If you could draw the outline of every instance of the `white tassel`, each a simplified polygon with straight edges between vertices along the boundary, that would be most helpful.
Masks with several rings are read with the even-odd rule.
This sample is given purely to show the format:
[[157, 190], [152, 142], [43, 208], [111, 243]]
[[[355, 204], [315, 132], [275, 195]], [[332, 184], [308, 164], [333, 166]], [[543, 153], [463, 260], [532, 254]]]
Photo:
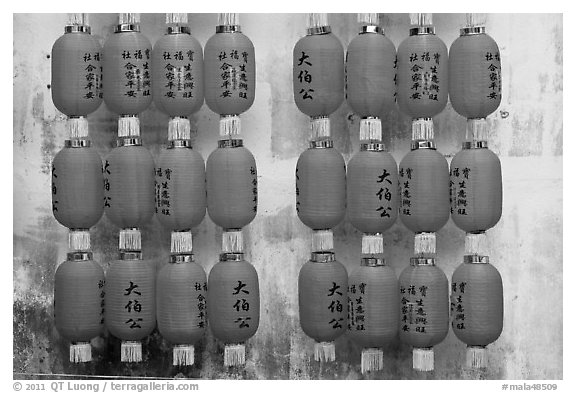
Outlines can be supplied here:
[[186, 13], [166, 13], [166, 24], [174, 24], [179, 25], [188, 23], [188, 14]]
[[139, 24], [140, 22], [140, 13], [119, 13], [119, 24]]
[[434, 371], [434, 352], [432, 348], [413, 348], [413, 369], [420, 371]]
[[319, 343], [315, 343], [314, 348], [314, 359], [317, 361], [330, 362], [335, 361], [336, 356], [335, 355], [335, 347], [334, 342], [321, 342]]
[[330, 119], [326, 115], [321, 117], [311, 118], [310, 122], [311, 130], [311, 139], [314, 140], [325, 139], [330, 138], [331, 134], [330, 127]]
[[120, 116], [118, 122], [118, 137], [140, 137], [140, 122], [138, 116]]
[[306, 16], [308, 16], [308, 20], [307, 27], [310, 28], [315, 28], [328, 26], [328, 18], [326, 13], [310, 13]]
[[121, 229], [119, 236], [119, 250], [124, 250], [141, 251], [141, 233], [139, 229]]
[[189, 231], [171, 231], [171, 252], [176, 254], [183, 253], [189, 254], [193, 252], [192, 233]]
[[86, 251], [90, 250], [91, 246], [90, 233], [88, 230], [69, 230], [69, 249], [72, 251]]
[[313, 230], [312, 245], [312, 252], [324, 251], [328, 251], [334, 249], [333, 232], [330, 230]]
[[487, 255], [486, 249], [487, 241], [486, 234], [484, 233], [477, 234], [467, 233], [465, 237], [465, 255]]
[[379, 23], [379, 18], [378, 13], [358, 13], [357, 18], [358, 23], [368, 25], [378, 25]]
[[169, 120], [168, 129], [168, 141], [179, 140], [185, 140], [190, 139], [190, 122], [188, 118], [184, 117], [174, 117]]
[[383, 351], [378, 348], [363, 348], [361, 356], [361, 370], [362, 374], [372, 371], [379, 371], [383, 369]]
[[245, 364], [245, 344], [225, 344], [224, 361], [224, 366], [227, 367], [233, 366], [237, 366]]
[[487, 14], [485, 13], [466, 13], [466, 27], [478, 27], [485, 26], [486, 24], [487, 18]]
[[466, 354], [466, 364], [468, 368], [472, 368], [476, 369], [485, 368], [487, 367], [487, 351], [485, 347], [475, 346], [468, 346]]
[[414, 245], [414, 252], [416, 255], [427, 254], [436, 254], [436, 234], [433, 232], [423, 232], [415, 234]]
[[142, 346], [141, 342], [137, 341], [123, 341], [121, 344], [121, 362], [142, 362]]
[[241, 134], [241, 121], [239, 116], [235, 115], [231, 116], [222, 116], [220, 119], [219, 130], [220, 128], [220, 136], [236, 136]]
[[79, 363], [90, 362], [92, 359], [92, 353], [91, 346], [89, 342], [81, 342], [75, 343], [70, 345], [70, 362], [75, 363]]
[[223, 252], [228, 253], [244, 253], [243, 242], [243, 235], [241, 230], [228, 230], [223, 232], [222, 239], [222, 248]]
[[434, 139], [434, 126], [432, 118], [417, 118], [412, 121], [412, 141], [423, 140], [429, 140], [429, 141]]
[[362, 254], [380, 254], [384, 252], [383, 239], [383, 235], [378, 233], [376, 234], [362, 234]]
[[237, 13], [219, 13], [218, 16], [218, 25], [223, 26], [235, 26], [240, 25], [239, 18], [239, 14]]
[[89, 130], [89, 126], [88, 121], [86, 117], [79, 117], [77, 118], [68, 118], [65, 125], [66, 129], [70, 139], [79, 139], [88, 137]]
[[173, 349], [173, 366], [189, 366], [194, 364], [194, 345], [175, 345]]
[[68, 13], [68, 21], [67, 25], [71, 26], [78, 25], [89, 25], [89, 15], [85, 13]]
[[430, 13], [411, 13], [409, 14], [410, 18], [410, 24], [413, 26], [431, 26], [433, 23], [432, 14]]
[[480, 118], [476, 119], [467, 119], [466, 138], [467, 140], [471, 140], [472, 142], [483, 141], [488, 141], [488, 129], [487, 122], [485, 118]]
[[382, 141], [382, 126], [380, 118], [367, 118], [365, 119], [361, 119], [360, 123], [359, 136], [360, 141], [366, 141], [370, 140], [379, 142]]

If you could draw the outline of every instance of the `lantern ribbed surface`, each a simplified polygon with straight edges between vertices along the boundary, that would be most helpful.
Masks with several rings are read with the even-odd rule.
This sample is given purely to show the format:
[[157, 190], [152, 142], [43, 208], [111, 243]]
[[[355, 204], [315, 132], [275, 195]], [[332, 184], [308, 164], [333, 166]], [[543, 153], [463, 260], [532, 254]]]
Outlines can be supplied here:
[[429, 348], [443, 341], [448, 332], [449, 315], [448, 298], [449, 285], [446, 276], [439, 267], [427, 265], [428, 266], [410, 266], [404, 269], [399, 277], [400, 293], [400, 328], [399, 333], [401, 341], [417, 348]]
[[54, 292], [54, 313], [55, 325], [60, 335], [72, 342], [88, 342], [102, 333], [104, 320], [104, 273], [102, 267], [96, 262], [91, 260], [83, 261], [66, 261], [59, 265], [55, 275]]
[[383, 151], [360, 151], [352, 157], [348, 164], [346, 178], [348, 219], [353, 226], [360, 231], [366, 233], [381, 233], [390, 228], [396, 220], [398, 215], [398, 170], [396, 162], [390, 153]]
[[66, 33], [53, 44], [51, 56], [51, 82], [52, 100], [58, 110], [68, 116], [85, 116], [95, 111], [102, 103], [102, 48], [97, 38], [87, 33]]
[[467, 118], [483, 118], [494, 112], [498, 107], [501, 101], [501, 89], [502, 91], [500, 53], [497, 43], [487, 34], [462, 35], [454, 41], [450, 48], [449, 61], [449, 85], [451, 105], [457, 113]]
[[316, 230], [333, 228], [344, 219], [346, 206], [346, 169], [344, 159], [338, 151], [332, 148], [320, 149], [312, 148], [303, 152], [299, 157], [296, 168], [296, 204], [298, 216], [303, 223], [309, 227]]
[[403, 158], [399, 166], [400, 204], [399, 216], [404, 225], [413, 232], [436, 232], [446, 224], [450, 214], [449, 183], [449, 172], [447, 160], [436, 150], [428, 149], [418, 149], [410, 152]]
[[397, 100], [400, 111], [413, 118], [431, 118], [441, 112], [446, 105], [448, 96], [448, 52], [445, 44], [436, 35], [430, 34], [414, 35], [407, 38], [399, 45], [397, 53]]
[[246, 261], [229, 261], [217, 263], [210, 271], [208, 281], [208, 315], [210, 328], [215, 337], [227, 344], [236, 344], [244, 342], [255, 334], [259, 326], [260, 308], [260, 302], [258, 276], [254, 267]]
[[52, 207], [53, 213], [58, 222], [69, 228], [78, 229], [87, 229], [95, 225], [100, 219], [103, 213], [103, 202], [104, 197], [102, 169], [102, 160], [94, 148], [81, 147], [83, 148], [65, 148], [56, 154], [52, 163]]
[[206, 275], [202, 266], [193, 262], [186, 263], [169, 263], [163, 266], [158, 273], [156, 291], [157, 316], [158, 328], [162, 336], [169, 342], [173, 344], [194, 344], [202, 338], [206, 329], [207, 323], [206, 309], [207, 283]]
[[155, 105], [158, 109], [170, 116], [187, 116], [199, 110], [204, 101], [204, 68], [202, 47], [196, 39], [188, 34], [166, 34], [155, 43], [152, 53], [151, 63], [152, 87], [152, 94]]
[[450, 193], [452, 220], [461, 229], [467, 232], [475, 232], [488, 230], [498, 223], [502, 213], [502, 177], [500, 160], [496, 154], [486, 148], [466, 149], [459, 151], [450, 163]]
[[112, 223], [121, 228], [130, 228], [139, 227], [146, 223], [154, 213], [154, 194], [155, 190], [154, 181], [154, 162], [150, 153], [145, 147], [139, 146], [116, 147], [111, 151], [106, 159], [104, 166], [105, 188], [105, 213]]
[[338, 38], [332, 33], [327, 34], [309, 35], [301, 38], [296, 44], [293, 50], [293, 90], [295, 103], [300, 111], [311, 117], [326, 116], [337, 110], [343, 101], [344, 97], [344, 49]]
[[222, 115], [238, 115], [249, 109], [254, 102], [255, 94], [255, 78], [256, 70], [254, 46], [248, 37], [237, 31], [228, 33], [217, 33], [210, 37], [206, 43], [204, 51], [205, 93], [206, 104], [212, 111]]
[[355, 37], [348, 46], [346, 57], [346, 98], [351, 109], [360, 117], [378, 116], [389, 111], [395, 107], [395, 96], [396, 90], [395, 81], [396, 71], [395, 67], [396, 57], [396, 49], [393, 43], [382, 34], [374, 33], [364, 33]]
[[110, 35], [105, 42], [103, 50], [103, 70], [105, 77], [103, 96], [107, 108], [114, 113], [124, 115], [136, 115], [145, 110], [150, 104], [152, 100], [151, 89], [151, 45], [148, 39], [142, 34], [138, 32], [118, 32]]
[[248, 224], [253, 220], [257, 212], [257, 172], [255, 159], [251, 152], [244, 147], [236, 147], [230, 148], [226, 147], [214, 150], [207, 159], [206, 166], [207, 206], [209, 216], [215, 224], [225, 229], [239, 229]]
[[189, 229], [198, 225], [202, 222], [206, 212], [206, 181], [204, 160], [198, 152], [188, 148], [173, 148], [162, 151], [157, 161], [155, 172], [156, 200], [156, 216], [163, 226], [174, 231]]
[[453, 331], [458, 338], [469, 346], [485, 346], [497, 340], [503, 329], [503, 288], [501, 275], [495, 267], [488, 263], [463, 263], [456, 268], [452, 277], [450, 302], [451, 314], [451, 323]]

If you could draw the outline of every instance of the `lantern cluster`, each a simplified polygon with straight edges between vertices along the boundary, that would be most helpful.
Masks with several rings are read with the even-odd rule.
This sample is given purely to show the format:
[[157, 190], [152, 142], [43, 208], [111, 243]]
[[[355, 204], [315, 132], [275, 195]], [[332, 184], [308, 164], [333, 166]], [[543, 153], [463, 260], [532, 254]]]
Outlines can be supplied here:
[[452, 160], [450, 167], [450, 194], [452, 221], [466, 233], [464, 263], [457, 268], [452, 276], [451, 295], [451, 317], [453, 331], [460, 340], [467, 344], [467, 367], [482, 368], [487, 366], [486, 346], [498, 339], [503, 327], [503, 294], [502, 279], [496, 268], [490, 264], [486, 251], [486, 238], [485, 231], [493, 227], [499, 221], [502, 211], [502, 179], [500, 162], [497, 156], [488, 149], [488, 129], [486, 117], [496, 110], [501, 100], [501, 62], [499, 49], [495, 41], [487, 34], [480, 14], [468, 14], [466, 27], [462, 29], [460, 37], [454, 41], [450, 49], [450, 94], [452, 105], [457, 112], [468, 119], [466, 137], [463, 148]]
[[205, 44], [205, 99], [209, 108], [220, 115], [220, 138], [217, 149], [211, 153], [206, 162], [207, 210], [212, 221], [223, 229], [221, 261], [211, 269], [208, 280], [208, 317], [211, 330], [215, 337], [224, 342], [224, 366], [237, 366], [245, 363], [245, 341], [254, 335], [259, 325], [259, 292], [257, 272], [251, 264], [244, 260], [244, 250], [242, 228], [252, 222], [257, 212], [258, 195], [256, 162], [251, 152], [243, 146], [243, 141], [240, 135], [241, 129], [240, 114], [251, 108], [255, 95], [255, 55], [253, 43], [242, 33], [237, 14], [219, 14], [219, 22], [215, 33]]
[[64, 147], [54, 158], [51, 169], [52, 191], [52, 209], [54, 216], [59, 223], [69, 228], [69, 250], [66, 261], [59, 265], [55, 274], [54, 301], [54, 320], [59, 334], [70, 342], [70, 362], [89, 362], [92, 358], [90, 339], [101, 335], [104, 322], [104, 273], [102, 267], [92, 257], [89, 229], [99, 221], [103, 213], [102, 160], [91, 144], [88, 133], [88, 121], [86, 117], [100, 106], [102, 99], [102, 49], [97, 39], [91, 35], [86, 14], [70, 14], [69, 21], [65, 28], [65, 34], [56, 41], [52, 49], [52, 99], [56, 108], [67, 116], [66, 127], [69, 136]]
[[296, 168], [296, 210], [301, 221], [313, 230], [312, 255], [309, 262], [304, 265], [300, 271], [298, 284], [300, 320], [302, 330], [316, 341], [314, 355], [316, 360], [334, 361], [335, 357], [334, 340], [345, 332], [347, 321], [346, 309], [347, 303], [347, 270], [334, 258], [332, 229], [344, 219], [346, 205], [346, 167], [342, 155], [334, 149], [330, 133], [330, 114], [338, 109], [344, 98], [344, 49], [338, 38], [331, 33], [326, 14], [309, 14], [309, 19], [307, 35], [298, 41], [293, 50], [293, 90], [295, 103], [300, 111], [310, 117], [312, 136], [309, 149], [300, 155]]

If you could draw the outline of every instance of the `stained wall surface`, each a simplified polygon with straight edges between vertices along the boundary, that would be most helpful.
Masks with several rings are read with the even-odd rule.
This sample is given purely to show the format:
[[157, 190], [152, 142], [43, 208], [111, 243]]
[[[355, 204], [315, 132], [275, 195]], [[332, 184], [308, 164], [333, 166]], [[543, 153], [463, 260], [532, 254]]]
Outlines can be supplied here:
[[[171, 350], [156, 330], [144, 343], [144, 363], [131, 366], [119, 363], [119, 340], [107, 335], [92, 340], [94, 363], [74, 366], [68, 362], [68, 343], [60, 337], [53, 323], [53, 280], [56, 267], [66, 258], [68, 230], [55, 221], [51, 211], [50, 164], [65, 142], [65, 116], [54, 109], [49, 88], [51, 69], [49, 55], [54, 41], [62, 34], [67, 16], [63, 14], [14, 14], [13, 82], [14, 222], [13, 242], [14, 346], [13, 369], [15, 378], [22, 378], [22, 373], [53, 373], [171, 377], [279, 379], [562, 379], [563, 282], [562, 247], [563, 126], [562, 121], [563, 60], [562, 14], [490, 14], [486, 30], [500, 45], [502, 61], [503, 99], [499, 109], [489, 117], [491, 149], [499, 155], [503, 170], [504, 209], [501, 220], [488, 234], [491, 261], [504, 278], [504, 329], [500, 338], [489, 347], [489, 367], [480, 373], [465, 370], [465, 347], [450, 330], [446, 340], [436, 347], [436, 371], [426, 374], [411, 371], [411, 348], [398, 342], [385, 350], [385, 370], [365, 376], [360, 373], [360, 348], [345, 335], [336, 341], [336, 363], [318, 364], [312, 357], [313, 341], [301, 331], [298, 314], [297, 276], [311, 249], [311, 231], [300, 222], [295, 211], [294, 171], [299, 154], [308, 146], [308, 118], [297, 110], [292, 93], [292, 48], [305, 33], [305, 14], [241, 14], [242, 31], [253, 41], [256, 51], [256, 99], [251, 109], [241, 116], [244, 141], [256, 158], [258, 169], [259, 204], [257, 218], [244, 230], [247, 259], [257, 268], [261, 291], [261, 322], [257, 334], [247, 343], [247, 362], [245, 368], [223, 368], [223, 347], [209, 332], [198, 348], [194, 367], [173, 368]], [[359, 149], [358, 132], [359, 120], [345, 102], [331, 117], [335, 146], [348, 161]], [[466, 121], [449, 106], [434, 119], [438, 149], [449, 158], [461, 149]], [[396, 110], [382, 114], [384, 140], [397, 162], [410, 150], [410, 119]], [[438, 264], [449, 278], [462, 260], [465, 235], [450, 221], [438, 234]], [[219, 118], [204, 105], [191, 119], [194, 147], [205, 158], [216, 148]], [[195, 232], [195, 257], [208, 273], [216, 262], [221, 245], [221, 232], [207, 216]], [[399, 221], [384, 235], [387, 260], [399, 275], [412, 254], [413, 236]], [[117, 118], [103, 105], [89, 117], [92, 142], [103, 158], [115, 145]], [[168, 117], [151, 105], [141, 116], [143, 142], [156, 160], [166, 143]], [[349, 271], [360, 263], [361, 234], [346, 220], [335, 228], [335, 252]], [[91, 231], [95, 259], [105, 268], [117, 257], [118, 231], [105, 216]], [[168, 262], [170, 235], [155, 218], [143, 230], [143, 253], [161, 264]], [[457, 38], [464, 19], [464, 14], [434, 14], [437, 35], [449, 46]], [[358, 30], [355, 14], [329, 14], [332, 30], [346, 47]], [[381, 14], [386, 33], [397, 47], [408, 34], [408, 14]], [[216, 14], [189, 14], [192, 33], [203, 45], [215, 31]], [[142, 31], [153, 43], [164, 33], [164, 14], [142, 14]], [[115, 14], [91, 14], [92, 33], [104, 41], [117, 21]]]

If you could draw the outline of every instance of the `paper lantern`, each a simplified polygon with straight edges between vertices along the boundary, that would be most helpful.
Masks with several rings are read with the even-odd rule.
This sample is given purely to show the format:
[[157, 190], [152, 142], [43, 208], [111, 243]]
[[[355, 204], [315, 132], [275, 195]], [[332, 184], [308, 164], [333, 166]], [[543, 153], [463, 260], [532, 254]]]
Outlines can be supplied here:
[[403, 270], [399, 278], [400, 292], [400, 337], [401, 341], [413, 347], [413, 368], [422, 371], [430, 371], [434, 369], [434, 355], [432, 347], [443, 341], [448, 332], [448, 281], [442, 270], [435, 266], [433, 258], [411, 258], [411, 265]]
[[332, 139], [311, 143], [311, 147], [300, 155], [296, 168], [296, 207], [298, 216], [303, 223], [312, 229], [320, 230], [333, 228], [344, 219], [346, 205], [346, 169], [344, 160], [341, 154], [333, 148]]
[[434, 26], [421, 26], [410, 29], [410, 36], [399, 45], [397, 53], [397, 100], [400, 111], [413, 118], [431, 118], [441, 112], [447, 103], [448, 93], [448, 53], [445, 43], [435, 35]]
[[[299, 110], [310, 117], [327, 116], [338, 109], [344, 98], [344, 49], [338, 38], [333, 34], [325, 19], [320, 18], [309, 23], [308, 34], [297, 42], [293, 50], [293, 92], [295, 102]], [[312, 20], [317, 16], [323, 14], [312, 14]]]
[[395, 341], [398, 334], [399, 315], [398, 302], [399, 287], [397, 278], [393, 268], [385, 264], [385, 260], [381, 258], [362, 258], [362, 264], [351, 273], [348, 282], [348, 333], [353, 341], [363, 347], [361, 361], [362, 374], [368, 371], [381, 370], [383, 366], [383, 353], [380, 348]]
[[105, 42], [103, 49], [104, 56], [103, 61], [103, 69], [105, 77], [104, 90], [104, 102], [109, 110], [119, 115], [136, 115], [146, 109], [152, 101], [150, 75], [151, 77], [151, 43], [144, 35], [140, 33], [139, 14], [120, 14], [120, 22], [115, 29], [115, 33], [110, 35]]
[[335, 361], [335, 351], [334, 340], [344, 334], [347, 324], [347, 309], [348, 297], [347, 293], [348, 283], [348, 275], [345, 267], [335, 259], [334, 253], [328, 252], [312, 252], [310, 260], [303, 265], [299, 273], [298, 282], [298, 292], [300, 324], [304, 333], [316, 341], [314, 352], [315, 360]]
[[54, 315], [55, 325], [60, 335], [72, 343], [70, 347], [70, 362], [86, 362], [91, 361], [91, 351], [90, 340], [102, 334], [104, 319], [104, 273], [102, 267], [92, 259], [92, 252], [85, 252], [81, 253], [69, 253], [67, 260], [58, 266], [55, 276], [54, 293]]
[[460, 37], [456, 39], [450, 47], [449, 62], [449, 77], [450, 101], [455, 111], [466, 118], [484, 118], [495, 111], [501, 102], [501, 92], [502, 88], [500, 52], [497, 44], [490, 36], [485, 33], [485, 27], [462, 28]]
[[103, 213], [103, 190], [102, 161], [95, 149], [91, 148], [89, 140], [70, 139], [65, 141], [65, 148], [56, 154], [52, 163], [52, 208], [55, 218], [63, 225], [72, 229], [88, 229], [96, 224], [100, 219]]
[[399, 216], [404, 225], [413, 232], [435, 232], [442, 228], [448, 220], [450, 212], [449, 185], [449, 173], [447, 161], [442, 155], [433, 148], [433, 144], [429, 142], [415, 142], [412, 150], [402, 160], [399, 166], [400, 205]]
[[[65, 29], [65, 34], [54, 43], [51, 54], [51, 83], [52, 99], [57, 109], [68, 116], [85, 116], [95, 111], [101, 105], [102, 99], [102, 48], [97, 38], [90, 34], [90, 27], [82, 17], [82, 20], [68, 23]], [[78, 16], [86, 14], [70, 14]]]
[[[485, 143], [469, 143], [464, 143], [464, 149], [456, 154], [450, 165], [450, 195], [452, 219], [459, 228], [467, 232], [476, 232], [485, 231], [493, 227], [500, 219], [502, 212], [502, 181], [501, 166], [498, 156], [487, 148]], [[484, 146], [484, 148], [475, 148], [475, 146]]]
[[121, 253], [121, 259], [112, 261], [106, 275], [105, 294], [106, 307], [105, 312], [105, 324], [111, 334], [122, 340], [121, 357], [121, 362], [137, 362], [142, 361], [142, 349], [140, 341], [151, 333], [156, 325], [156, 311], [155, 296], [156, 270], [154, 262], [150, 260], [142, 260], [141, 252], [132, 252], [130, 253]]
[[241, 139], [219, 140], [217, 149], [211, 153], [207, 160], [206, 166], [207, 207], [209, 216], [215, 224], [225, 229], [239, 229], [251, 222], [257, 214], [257, 172], [255, 159], [248, 149], [244, 148]]
[[203, 267], [196, 263], [192, 255], [171, 255], [171, 262], [163, 266], [158, 273], [156, 288], [157, 320], [159, 333], [169, 342], [174, 345], [173, 354], [173, 365], [194, 365], [194, 344], [202, 338], [206, 330], [207, 320], [206, 310], [207, 306], [207, 280]]
[[243, 343], [255, 334], [259, 326], [260, 310], [260, 301], [258, 275], [255, 268], [243, 258], [243, 254], [224, 253], [220, 257], [220, 261], [210, 271], [208, 281], [208, 297], [207, 301], [209, 322], [210, 328], [215, 337], [226, 344], [225, 348], [224, 365], [228, 367], [245, 363], [245, 348]]
[[452, 276], [450, 303], [452, 328], [456, 336], [462, 341], [468, 345], [467, 360], [468, 366], [478, 368], [486, 367], [486, 354], [485, 347], [498, 339], [502, 331], [503, 325], [503, 288], [501, 276], [497, 269], [489, 263], [488, 257], [476, 255], [465, 255], [464, 263], [457, 267]]
[[186, 25], [169, 25], [167, 33], [156, 42], [152, 51], [152, 94], [155, 105], [161, 111], [172, 117], [179, 116], [187, 116], [199, 110], [204, 101], [204, 69], [202, 48], [199, 42], [190, 35], [190, 28]]

